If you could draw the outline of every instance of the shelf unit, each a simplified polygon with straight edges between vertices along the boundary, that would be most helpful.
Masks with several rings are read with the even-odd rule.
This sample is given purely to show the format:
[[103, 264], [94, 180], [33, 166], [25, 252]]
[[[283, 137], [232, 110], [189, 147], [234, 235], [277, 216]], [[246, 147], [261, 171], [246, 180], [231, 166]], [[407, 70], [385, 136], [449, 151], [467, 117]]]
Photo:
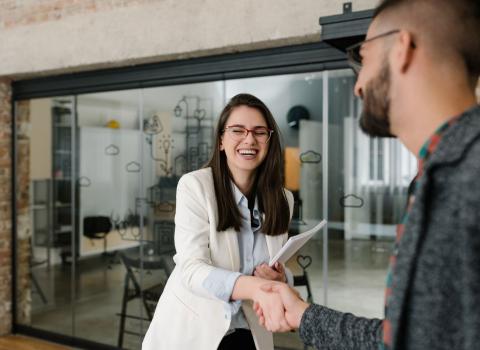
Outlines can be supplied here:
[[76, 207], [72, 197], [72, 178], [75, 178], [74, 169], [76, 169], [75, 165], [74, 150], [78, 148], [74, 142], [75, 138], [73, 134], [77, 127], [76, 123], [75, 102], [75, 98], [66, 97], [53, 99], [51, 108], [52, 122], [52, 196], [51, 200], [52, 214], [52, 233], [51, 246], [57, 248], [61, 248], [61, 254], [62, 260], [64, 263], [67, 256], [71, 256], [72, 248], [72, 233], [76, 231], [73, 226], [77, 220], [74, 220], [75, 210]]
[[51, 234], [52, 228], [51, 221], [52, 223], [51, 180], [49, 179], [39, 179], [37, 180], [33, 180], [31, 186], [31, 193], [30, 197], [32, 202], [30, 207], [32, 220], [33, 236], [33, 242], [34, 246], [47, 248], [47, 260], [49, 264], [51, 260], [50, 251], [52, 232]]

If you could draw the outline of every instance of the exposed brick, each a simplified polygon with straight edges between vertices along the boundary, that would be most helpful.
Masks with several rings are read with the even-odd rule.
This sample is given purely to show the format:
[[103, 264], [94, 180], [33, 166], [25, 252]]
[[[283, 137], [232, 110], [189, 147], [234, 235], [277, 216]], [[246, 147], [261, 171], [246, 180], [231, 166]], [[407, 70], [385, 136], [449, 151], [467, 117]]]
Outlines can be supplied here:
[[[11, 213], [11, 191], [10, 187], [11, 177], [11, 173], [10, 169], [11, 163], [10, 155], [11, 139], [11, 133], [10, 129], [11, 121], [11, 88], [10, 81], [6, 80], [0, 80], [0, 178], [0, 335], [8, 333], [11, 331], [11, 267]], [[13, 9], [13, 4], [9, 4], [9, 9]]]

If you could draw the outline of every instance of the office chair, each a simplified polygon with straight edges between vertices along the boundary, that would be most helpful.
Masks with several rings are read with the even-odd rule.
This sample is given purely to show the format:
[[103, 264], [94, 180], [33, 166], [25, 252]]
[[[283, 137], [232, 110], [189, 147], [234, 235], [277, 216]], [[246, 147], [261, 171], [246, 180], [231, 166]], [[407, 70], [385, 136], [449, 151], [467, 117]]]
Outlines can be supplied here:
[[86, 216], [83, 220], [83, 235], [91, 239], [104, 239], [103, 248], [103, 255], [106, 255], [107, 243], [106, 239], [108, 234], [112, 228], [112, 224], [110, 218], [106, 216]]
[[34, 252], [31, 238], [29, 239], [30, 253], [29, 262], [30, 272], [30, 276], [33, 287], [32, 289], [32, 293], [37, 292], [39, 296], [43, 303], [43, 304], [47, 304], [47, 299], [44, 292], [41, 287], [34, 273], [33, 269], [38, 266], [40, 266], [44, 264], [49, 260], [45, 259], [36, 259], [34, 255]]

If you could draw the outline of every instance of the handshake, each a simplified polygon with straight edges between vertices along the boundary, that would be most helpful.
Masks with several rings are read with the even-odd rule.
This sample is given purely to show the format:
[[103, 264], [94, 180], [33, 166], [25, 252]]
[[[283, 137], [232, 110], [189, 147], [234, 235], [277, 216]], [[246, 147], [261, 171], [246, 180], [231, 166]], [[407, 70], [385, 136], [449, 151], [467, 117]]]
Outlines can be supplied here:
[[265, 281], [265, 283], [261, 284], [255, 294], [253, 307], [259, 319], [259, 323], [271, 332], [284, 332], [299, 328], [303, 314], [309, 305], [301, 299], [298, 292], [285, 283], [273, 281]]

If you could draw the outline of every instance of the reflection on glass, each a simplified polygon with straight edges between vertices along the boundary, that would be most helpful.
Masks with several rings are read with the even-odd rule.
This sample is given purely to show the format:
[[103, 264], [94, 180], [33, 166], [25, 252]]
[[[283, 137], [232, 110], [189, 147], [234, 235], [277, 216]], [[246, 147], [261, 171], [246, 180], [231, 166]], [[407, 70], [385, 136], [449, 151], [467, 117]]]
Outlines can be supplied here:
[[401, 220], [406, 200], [407, 188], [416, 171], [415, 159], [394, 139], [374, 139], [365, 135], [359, 128], [358, 119], [362, 102], [353, 96], [354, 77], [350, 71], [341, 70], [329, 73], [329, 177], [328, 181], [329, 199], [330, 240], [329, 247], [330, 260], [329, 273], [329, 305], [338, 309], [370, 317], [383, 317], [384, 289], [387, 265], [395, 234], [395, 227]]
[[75, 126], [74, 97], [59, 97], [21, 101], [17, 102], [16, 108], [17, 116], [17, 144], [21, 150], [18, 154], [17, 163], [19, 195], [17, 201], [17, 212], [19, 259], [17, 263], [17, 311], [18, 323], [66, 335], [72, 335], [72, 313], [71, 294], [72, 272], [71, 268], [72, 258], [72, 239], [74, 232], [72, 186], [72, 152], [73, 142], [72, 136]]
[[[175, 198], [178, 180], [184, 173], [200, 168], [208, 161], [213, 145], [213, 126], [227, 100], [238, 93], [251, 93], [263, 100], [273, 113], [283, 137], [285, 186], [295, 194], [295, 206], [290, 231], [292, 235], [307, 229], [328, 213], [328, 248], [329, 306], [367, 316], [382, 317], [384, 279], [395, 225], [400, 221], [405, 203], [407, 186], [416, 168], [414, 158], [395, 140], [371, 139], [359, 131], [358, 120], [361, 104], [353, 95], [354, 76], [349, 70], [242, 79], [197, 84], [97, 93], [17, 102], [19, 184], [18, 208], [19, 246], [32, 254], [19, 254], [17, 305], [19, 323], [104, 344], [133, 349], [139, 348], [161, 291], [173, 267]], [[314, 302], [324, 302], [323, 243], [319, 234], [287, 264], [296, 276], [300, 292], [307, 298], [307, 285]], [[275, 345], [282, 346], [298, 341], [298, 335], [293, 334], [275, 335]], [[323, 178], [328, 178], [328, 187], [324, 188]]]
[[[85, 305], [76, 311], [76, 335], [84, 338], [125, 348], [139, 348], [163, 285], [173, 266], [174, 245], [173, 241], [176, 185], [180, 176], [203, 165], [207, 160], [211, 150], [214, 118], [223, 104], [223, 83], [209, 83], [140, 90], [112, 92], [82, 95], [78, 97], [79, 150], [79, 178], [89, 185], [79, 188], [79, 220], [83, 234], [81, 241], [81, 256], [94, 257], [101, 253], [115, 251], [115, 257], [105, 255], [96, 263], [97, 269], [91, 271], [92, 277], [103, 270], [103, 275], [96, 276], [104, 282], [102, 288], [89, 288], [84, 298], [77, 298], [77, 305]], [[96, 218], [97, 223], [87, 227], [98, 227], [103, 217], [110, 218], [111, 227], [102, 246], [102, 240], [95, 240], [84, 236], [88, 233], [84, 224]], [[87, 313], [96, 310], [96, 319], [105, 325], [100, 333], [86, 322], [80, 325], [80, 320], [89, 320]], [[96, 301], [86, 302], [86, 296]], [[88, 277], [86, 273], [84, 277], [87, 284]]]

